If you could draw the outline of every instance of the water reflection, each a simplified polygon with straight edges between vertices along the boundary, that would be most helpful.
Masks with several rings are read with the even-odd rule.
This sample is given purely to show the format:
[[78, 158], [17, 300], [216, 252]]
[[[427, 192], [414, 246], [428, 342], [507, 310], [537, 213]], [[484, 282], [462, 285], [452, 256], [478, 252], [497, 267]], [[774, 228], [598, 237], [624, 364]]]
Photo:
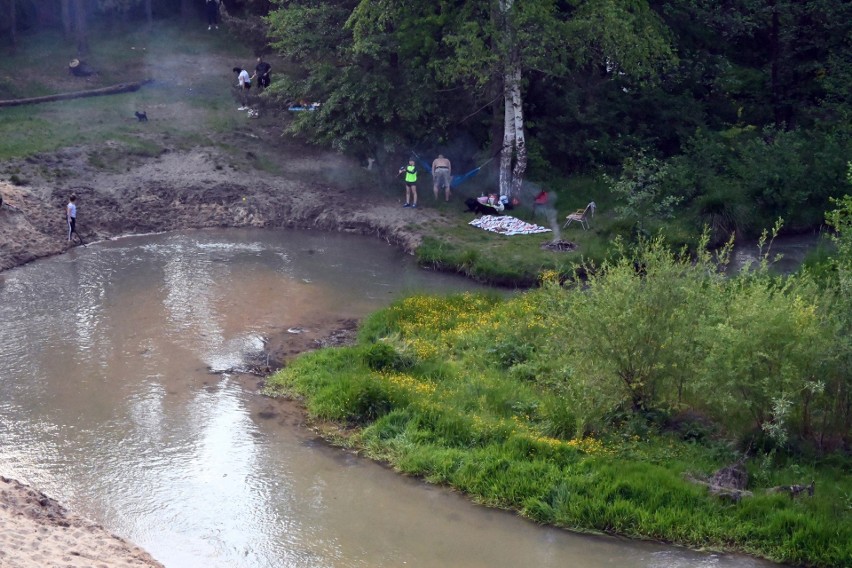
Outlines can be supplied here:
[[739, 272], [747, 267], [756, 268], [762, 260], [766, 260], [774, 272], [782, 274], [790, 274], [799, 269], [809, 253], [815, 249], [822, 238], [821, 234], [806, 234], [778, 237], [762, 248], [755, 242], [737, 243], [732, 253], [730, 264], [733, 273]]
[[618, 539], [583, 537], [534, 525], [509, 514], [475, 507], [451, 492], [419, 483], [319, 442], [308, 430], [293, 427], [299, 416], [290, 407], [258, 397], [234, 375], [209, 373], [210, 369], [230, 369], [271, 330], [310, 326], [332, 318], [358, 318], [401, 294], [417, 290], [440, 292], [473, 288], [470, 282], [417, 270], [409, 258], [374, 240], [291, 232], [209, 231], [135, 238], [93, 246], [7, 272], [0, 315], [0, 474], [27, 481], [145, 548], [171, 568], [520, 566], [562, 567], [761, 566], [759, 562], [744, 558], [706, 555]]

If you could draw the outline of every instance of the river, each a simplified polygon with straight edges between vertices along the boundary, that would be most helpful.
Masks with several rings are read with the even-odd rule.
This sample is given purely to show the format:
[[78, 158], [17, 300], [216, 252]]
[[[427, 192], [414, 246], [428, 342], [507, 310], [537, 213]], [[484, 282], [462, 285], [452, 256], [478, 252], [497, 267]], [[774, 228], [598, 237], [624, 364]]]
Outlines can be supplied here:
[[223, 371], [239, 366], [245, 353], [261, 348], [266, 335], [282, 328], [305, 329], [334, 318], [357, 318], [413, 291], [442, 292], [478, 289], [466, 280], [416, 269], [413, 259], [378, 241], [362, 237], [294, 231], [210, 230], [133, 237], [95, 244], [6, 272], [0, 286], [0, 473], [32, 485], [142, 547], [169, 568], [376, 567], [617, 567], [621, 568], [760, 567], [771, 565], [748, 557], [696, 553], [668, 546], [608, 537], [586, 536], [536, 525], [508, 513], [475, 506], [454, 492], [397, 475], [384, 467], [326, 445], [300, 423], [300, 413], [293, 406], [259, 397], [251, 381]]

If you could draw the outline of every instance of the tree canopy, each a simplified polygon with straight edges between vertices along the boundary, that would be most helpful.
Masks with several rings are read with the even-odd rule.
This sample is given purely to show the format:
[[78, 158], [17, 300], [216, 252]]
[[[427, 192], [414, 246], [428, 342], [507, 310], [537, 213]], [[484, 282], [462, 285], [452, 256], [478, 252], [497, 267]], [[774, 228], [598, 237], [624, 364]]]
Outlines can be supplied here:
[[[287, 61], [287, 73], [277, 73], [269, 93], [284, 101], [321, 101], [319, 111], [297, 115], [287, 128], [317, 143], [381, 161], [416, 151], [426, 153], [449, 152], [475, 166], [499, 155], [491, 172], [503, 193], [519, 193], [526, 178], [549, 185], [570, 175], [608, 172], [615, 188], [636, 187], [635, 172], [643, 171], [647, 194], [676, 205], [672, 211], [698, 229], [706, 223], [714, 229], [713, 240], [721, 242], [730, 231], [757, 233], [781, 215], [791, 230], [801, 230], [821, 223], [830, 198], [844, 194], [844, 169], [852, 148], [852, 3], [829, 0], [489, 0], [418, 2], [401, 0], [225, 0], [229, 15], [262, 21], [268, 38], [257, 38], [259, 27], [252, 24], [251, 45], [261, 51], [267, 44]], [[202, 0], [0, 0], [0, 33], [0, 44], [13, 47], [19, 34], [48, 25], [62, 30], [85, 51], [87, 22], [99, 18], [135, 20], [176, 16], [204, 8]]]

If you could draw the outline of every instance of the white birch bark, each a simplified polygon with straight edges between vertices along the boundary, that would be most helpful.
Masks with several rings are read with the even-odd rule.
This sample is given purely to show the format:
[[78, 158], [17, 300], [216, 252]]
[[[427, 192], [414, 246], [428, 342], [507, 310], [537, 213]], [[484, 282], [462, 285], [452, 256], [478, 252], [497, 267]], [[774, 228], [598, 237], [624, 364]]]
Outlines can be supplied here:
[[510, 71], [511, 81], [511, 102], [513, 110], [513, 118], [512, 125], [514, 141], [514, 153], [515, 163], [512, 171], [511, 196], [519, 198], [527, 163], [527, 153], [525, 141], [521, 86], [521, 70], [516, 58]]
[[500, 158], [499, 181], [499, 187], [500, 195], [511, 196], [512, 186], [512, 163], [515, 144], [514, 113], [514, 108], [512, 104], [512, 94], [510, 88], [510, 78], [504, 74], [503, 81], [504, 107], [504, 114], [503, 143]]
[[527, 163], [523, 116], [521, 84], [521, 69], [519, 51], [511, 24], [511, 10], [515, 0], [499, 0], [499, 6], [501, 11], [503, 31], [508, 49], [503, 64], [504, 112], [504, 133], [500, 167], [500, 194], [515, 197], [519, 197]]

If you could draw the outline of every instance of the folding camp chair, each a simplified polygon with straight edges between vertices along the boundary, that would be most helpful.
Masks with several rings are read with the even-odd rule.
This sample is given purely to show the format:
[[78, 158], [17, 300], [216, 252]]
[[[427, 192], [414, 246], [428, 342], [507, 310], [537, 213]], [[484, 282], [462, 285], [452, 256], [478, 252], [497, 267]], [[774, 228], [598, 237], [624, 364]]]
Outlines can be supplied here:
[[588, 218], [594, 217], [594, 215], [596, 208], [595, 202], [590, 202], [584, 209], [580, 209], [566, 216], [566, 221], [563, 227], [564, 228], [568, 227], [571, 223], [575, 221], [580, 223], [584, 230], [588, 230], [589, 226]]

